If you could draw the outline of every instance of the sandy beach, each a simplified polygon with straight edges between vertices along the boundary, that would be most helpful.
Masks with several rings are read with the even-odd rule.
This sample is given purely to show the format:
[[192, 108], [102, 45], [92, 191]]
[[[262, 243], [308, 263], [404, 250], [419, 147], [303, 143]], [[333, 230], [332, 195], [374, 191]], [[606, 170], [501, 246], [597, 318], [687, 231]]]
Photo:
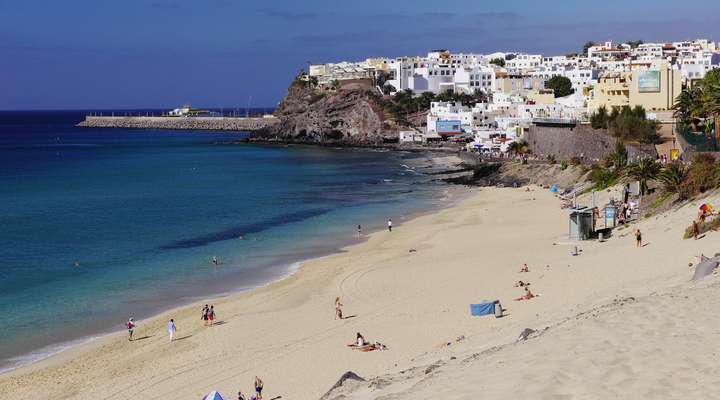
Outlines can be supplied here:
[[[228, 398], [236, 398], [238, 389], [250, 394], [255, 375], [265, 380], [264, 398], [318, 399], [348, 370], [364, 378], [384, 377], [360, 384], [347, 396], [355, 398], [483, 398], [501, 399], [519, 396], [548, 399], [627, 398], [674, 398], [691, 392], [690, 398], [713, 398], [720, 388], [720, 380], [713, 374], [718, 358], [714, 352], [720, 343], [716, 276], [693, 284], [688, 262], [697, 263], [696, 255], [720, 252], [718, 233], [710, 232], [702, 240], [682, 240], [682, 233], [697, 212], [695, 203], [638, 222], [647, 246], [637, 248], [630, 228], [618, 230], [605, 242], [582, 242], [580, 256], [571, 256], [567, 233], [567, 212], [561, 209], [557, 198], [546, 190], [479, 188], [457, 205], [395, 226], [392, 232], [380, 231], [332, 256], [306, 262], [297, 274], [258, 290], [174, 310], [139, 324], [134, 342], [128, 342], [123, 331], [0, 376], [2, 399], [119, 399], [142, 398], [199, 399], [215, 388]], [[502, 318], [470, 316], [469, 303], [499, 299], [508, 314]], [[387, 351], [359, 352], [346, 347], [358, 333], [389, 346]], [[206, 328], [199, 317], [204, 303], [215, 304], [218, 325]], [[532, 292], [541, 296], [528, 301], [512, 301], [524, 293], [514, 285], [519, 279], [531, 283]], [[334, 319], [334, 297], [341, 296], [346, 319]], [[177, 340], [170, 344], [166, 327], [170, 317], [177, 323]], [[515, 342], [525, 327], [538, 331], [528, 341]], [[530, 273], [517, 272], [527, 262]]]

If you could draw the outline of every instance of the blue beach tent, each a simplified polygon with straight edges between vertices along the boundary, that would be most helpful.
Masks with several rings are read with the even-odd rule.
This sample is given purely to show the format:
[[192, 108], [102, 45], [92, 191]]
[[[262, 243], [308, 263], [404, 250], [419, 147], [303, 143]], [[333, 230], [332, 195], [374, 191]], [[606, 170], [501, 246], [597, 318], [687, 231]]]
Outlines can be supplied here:
[[554, 186], [551, 186], [550, 191], [552, 193], [557, 193], [558, 189], [556, 185], [552, 185]]
[[484, 301], [483, 303], [475, 304], [470, 304], [471, 316], [495, 315], [495, 307], [496, 301]]
[[204, 400], [223, 400], [222, 396], [217, 391], [213, 391], [211, 392], [202, 399]]

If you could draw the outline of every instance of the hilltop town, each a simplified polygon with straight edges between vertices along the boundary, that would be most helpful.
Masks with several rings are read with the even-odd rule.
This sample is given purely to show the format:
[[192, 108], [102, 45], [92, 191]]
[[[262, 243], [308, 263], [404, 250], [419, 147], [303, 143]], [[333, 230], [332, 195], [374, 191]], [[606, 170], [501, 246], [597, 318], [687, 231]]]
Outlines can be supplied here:
[[[656, 146], [657, 153], [664, 157], [678, 157], [680, 153], [676, 148], [687, 141], [674, 136], [687, 124], [676, 126], [677, 102], [680, 95], [702, 82], [708, 72], [720, 66], [720, 47], [715, 41], [699, 40], [659, 43], [644, 43], [640, 40], [626, 43], [586, 43], [581, 52], [557, 56], [511, 52], [497, 52], [489, 54], [453, 53], [448, 50], [432, 50], [427, 55], [392, 58], [371, 58], [358, 62], [345, 62], [309, 65], [307, 73], [301, 72], [294, 84], [304, 90], [302, 96], [294, 96], [292, 89], [278, 110], [278, 117], [294, 120], [292, 124], [278, 125], [277, 134], [305, 137], [317, 134], [320, 139], [350, 139], [357, 133], [372, 134], [386, 142], [425, 144], [436, 142], [460, 142], [469, 150], [485, 153], [505, 153], [516, 142], [527, 143], [529, 150], [539, 156], [563, 157], [582, 152], [572, 148], [550, 149], [545, 136], [574, 129], [582, 141], [583, 135], [597, 137], [596, 129], [608, 131], [608, 121], [632, 109], [643, 127], [650, 126], [643, 134], [625, 135], [624, 141]], [[343, 121], [342, 114], [350, 105], [333, 107], [333, 103], [352, 95], [355, 103], [363, 101], [365, 131], [349, 128], [354, 122]], [[309, 125], [302, 119], [312, 113], [315, 121], [333, 120], [332, 126]], [[604, 156], [603, 151], [589, 148], [584, 156], [598, 158]], [[613, 138], [593, 140], [606, 149]], [[329, 107], [335, 114], [329, 119], [325, 113]], [[375, 109], [377, 116], [368, 116], [369, 109]], [[288, 113], [287, 101], [295, 104]]]

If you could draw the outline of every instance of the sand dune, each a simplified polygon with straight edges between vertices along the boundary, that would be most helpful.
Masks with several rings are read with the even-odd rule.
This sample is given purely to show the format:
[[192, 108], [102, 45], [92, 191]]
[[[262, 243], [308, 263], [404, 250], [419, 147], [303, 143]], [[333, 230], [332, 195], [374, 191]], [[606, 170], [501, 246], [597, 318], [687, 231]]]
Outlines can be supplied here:
[[[511, 398], [517, 395], [556, 399], [672, 397], [712, 398], [720, 388], [712, 370], [720, 325], [713, 313], [717, 308], [715, 276], [697, 284], [688, 282], [692, 272], [687, 266], [695, 254], [720, 252], [720, 242], [713, 232], [700, 241], [682, 240], [682, 232], [696, 212], [694, 204], [639, 223], [648, 245], [638, 250], [629, 229], [617, 231], [606, 243], [583, 243], [581, 256], [573, 257], [562, 239], [567, 230], [567, 216], [554, 196], [543, 190], [525, 192], [521, 189], [482, 189], [455, 207], [403, 223], [391, 232], [376, 232], [368, 241], [347, 248], [335, 255], [305, 263], [299, 274], [259, 290], [213, 302], [223, 324], [210, 328], [201, 326], [199, 306], [174, 310], [142, 324], [138, 334], [145, 339], [129, 343], [121, 333], [0, 377], [2, 399], [39, 398], [198, 398], [214, 388], [231, 398], [240, 390], [250, 391], [255, 374], [266, 380], [266, 398], [282, 395], [284, 399], [318, 399], [348, 370], [372, 381], [360, 383], [346, 395], [356, 398]], [[485, 299], [500, 299], [509, 314], [502, 319], [470, 317], [468, 304]], [[390, 350], [364, 353], [347, 348], [357, 332], [387, 345]], [[523, 303], [510, 300], [523, 293], [512, 285], [519, 279], [532, 282], [532, 291], [543, 296]], [[169, 344], [165, 327], [168, 318], [176, 319], [180, 340]], [[341, 295], [349, 319], [334, 320], [333, 299]], [[515, 341], [525, 327], [538, 331], [526, 341]], [[529, 263], [530, 273], [517, 273], [522, 263]]]

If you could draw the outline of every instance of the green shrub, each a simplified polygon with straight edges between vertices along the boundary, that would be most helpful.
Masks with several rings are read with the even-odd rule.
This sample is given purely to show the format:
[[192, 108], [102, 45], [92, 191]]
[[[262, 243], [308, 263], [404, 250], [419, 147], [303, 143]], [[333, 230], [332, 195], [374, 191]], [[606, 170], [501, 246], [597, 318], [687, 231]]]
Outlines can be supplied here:
[[720, 182], [720, 170], [714, 158], [708, 154], [701, 153], [696, 155], [687, 171], [686, 177], [679, 187], [678, 192], [681, 198], [686, 199], [691, 198], [710, 189], [717, 187]]
[[595, 166], [591, 171], [590, 178], [594, 185], [596, 190], [602, 190], [612, 186], [617, 182], [618, 177], [616, 173], [608, 168], [604, 168], [599, 166]]
[[[715, 231], [720, 230], [720, 216], [713, 219], [703, 222], [698, 222], [698, 234], [703, 234], [710, 231]], [[686, 228], [683, 238], [686, 239], [692, 238], [694, 235], [693, 228], [693, 224], [692, 224]]]

